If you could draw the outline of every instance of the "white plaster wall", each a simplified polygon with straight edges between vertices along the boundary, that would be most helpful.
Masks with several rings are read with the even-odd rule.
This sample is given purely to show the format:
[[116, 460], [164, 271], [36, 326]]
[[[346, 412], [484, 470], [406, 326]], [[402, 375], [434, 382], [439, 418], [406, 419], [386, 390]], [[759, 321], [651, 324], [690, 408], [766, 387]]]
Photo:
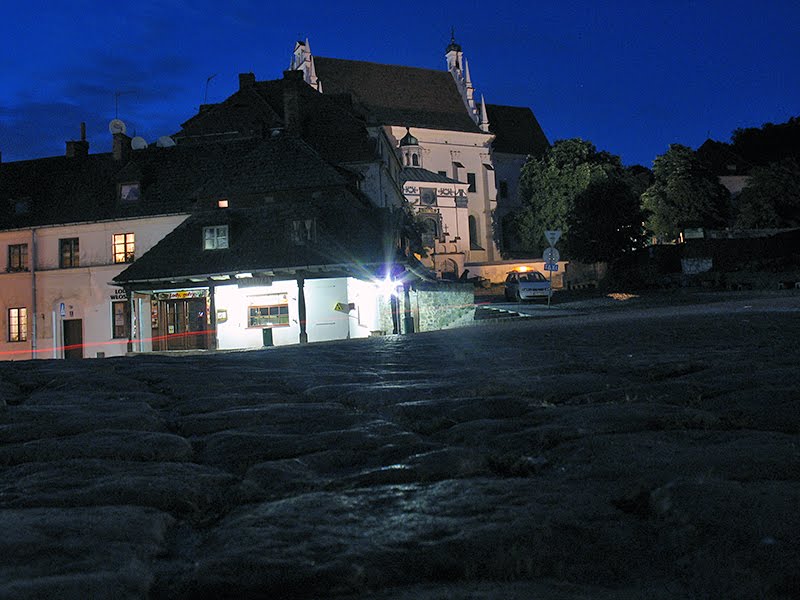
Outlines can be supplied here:
[[[248, 328], [248, 307], [257, 304], [270, 304], [269, 295], [287, 293], [290, 325], [286, 327], [272, 327], [273, 341], [275, 346], [299, 343], [300, 330], [298, 308], [298, 289], [295, 281], [276, 281], [270, 286], [240, 288], [236, 285], [220, 285], [215, 288], [215, 306], [217, 311], [227, 310], [228, 319], [225, 323], [217, 323], [218, 349], [260, 348], [263, 344], [262, 328]], [[335, 310], [337, 303], [363, 302], [366, 315], [361, 320], [371, 326], [375, 319], [375, 309], [369, 306], [370, 299], [367, 295], [368, 286], [357, 284], [349, 285], [348, 278], [306, 279], [304, 288], [306, 304], [306, 330], [309, 342], [317, 342], [368, 336], [370, 329], [352, 325], [349, 314]]]
[[[476, 175], [476, 192], [467, 192], [469, 213], [477, 217], [480, 238], [478, 242], [486, 251], [471, 254], [468, 260], [494, 260], [500, 256], [492, 238], [492, 224], [493, 212], [496, 207], [496, 185], [493, 171], [486, 169], [485, 163], [492, 164], [488, 149], [495, 135], [486, 133], [472, 133], [412, 128], [411, 132], [418, 140], [422, 149], [421, 166], [432, 172], [444, 171], [448, 175], [466, 184], [468, 172]], [[405, 127], [387, 126], [387, 132], [397, 145], [406, 132]], [[454, 173], [453, 161], [459, 162], [465, 166]]]
[[352, 278], [347, 278], [347, 291], [349, 302], [355, 304], [355, 309], [348, 314], [350, 338], [357, 338], [368, 337], [372, 331], [380, 330], [379, 311], [379, 291], [376, 284]]
[[[107, 357], [124, 355], [127, 350], [127, 340], [113, 338], [111, 303], [119, 289], [110, 284], [113, 278], [124, 270], [129, 264], [112, 264], [112, 234], [117, 233], [135, 233], [136, 256], [140, 256], [183, 221], [187, 215], [165, 216], [36, 228], [37, 248], [36, 281], [36, 321], [37, 333], [35, 358], [63, 358], [62, 321], [59, 308], [61, 303], [65, 304], [65, 318], [82, 319], [83, 357], [97, 357], [100, 352]], [[3, 267], [0, 276], [0, 359], [28, 359], [32, 357], [33, 341], [33, 328], [32, 273], [7, 273], [8, 244], [28, 243], [29, 265], [33, 258], [31, 229], [0, 232], [0, 247]], [[12, 307], [26, 307], [29, 315], [28, 340], [24, 343], [8, 343], [8, 309]], [[80, 267], [59, 270], [59, 239], [79, 237]], [[142, 331], [143, 337], [149, 337], [149, 328]], [[55, 337], [53, 322], [55, 316]]]

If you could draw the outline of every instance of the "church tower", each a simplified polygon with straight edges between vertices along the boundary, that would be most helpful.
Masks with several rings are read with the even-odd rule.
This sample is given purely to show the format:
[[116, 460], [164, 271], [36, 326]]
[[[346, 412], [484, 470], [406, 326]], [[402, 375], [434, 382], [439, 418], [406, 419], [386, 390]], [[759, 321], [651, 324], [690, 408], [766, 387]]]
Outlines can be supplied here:
[[454, 29], [451, 29], [451, 39], [449, 44], [446, 49], [446, 58], [447, 68], [453, 77], [470, 115], [475, 122], [480, 125], [482, 116], [474, 98], [475, 91], [472, 81], [468, 63], [463, 54], [462, 47], [456, 41], [454, 35]]
[[305, 82], [321, 93], [322, 91], [322, 84], [317, 77], [313, 57], [308, 39], [304, 41], [297, 41], [292, 56], [290, 66], [290, 70], [299, 70], [303, 72]]
[[422, 154], [418, 139], [410, 133], [410, 129], [407, 127], [406, 135], [399, 141], [399, 149], [403, 166], [414, 167], [422, 167]]

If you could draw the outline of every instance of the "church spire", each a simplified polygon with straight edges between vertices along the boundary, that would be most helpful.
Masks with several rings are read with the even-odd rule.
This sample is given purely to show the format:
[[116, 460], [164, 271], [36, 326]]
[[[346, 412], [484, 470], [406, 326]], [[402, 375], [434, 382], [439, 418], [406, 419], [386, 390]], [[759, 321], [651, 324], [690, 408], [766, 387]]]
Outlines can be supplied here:
[[481, 94], [481, 99], [480, 120], [479, 125], [482, 131], [489, 133], [489, 121], [486, 106], [485, 100], [483, 94]]

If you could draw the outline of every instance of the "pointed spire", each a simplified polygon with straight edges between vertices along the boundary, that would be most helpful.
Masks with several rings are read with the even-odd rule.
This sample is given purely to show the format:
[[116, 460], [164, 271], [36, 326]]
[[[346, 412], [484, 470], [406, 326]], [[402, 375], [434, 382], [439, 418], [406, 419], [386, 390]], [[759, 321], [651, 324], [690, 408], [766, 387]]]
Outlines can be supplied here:
[[472, 87], [472, 84], [470, 72], [468, 61], [464, 58], [465, 72], [466, 76], [465, 81], [467, 87], [470, 88]]
[[306, 37], [305, 42], [306, 52], [308, 56], [311, 56], [311, 52], [310, 45], [308, 37]]
[[489, 123], [485, 100], [483, 94], [481, 94], [481, 103], [480, 122], [480, 126], [481, 130], [485, 132], [489, 132]]

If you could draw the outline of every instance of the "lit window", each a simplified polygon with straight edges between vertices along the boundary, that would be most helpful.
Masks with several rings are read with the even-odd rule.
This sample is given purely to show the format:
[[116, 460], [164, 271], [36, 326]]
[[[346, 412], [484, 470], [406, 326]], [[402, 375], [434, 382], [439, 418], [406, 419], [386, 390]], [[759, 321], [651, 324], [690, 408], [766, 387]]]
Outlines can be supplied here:
[[17, 245], [9, 245], [8, 250], [8, 271], [12, 272], [23, 271], [28, 271], [28, 248], [27, 244], [19, 244]]
[[468, 191], [469, 192], [476, 192], [476, 174], [474, 173], [467, 173], [467, 183], [469, 184]]
[[113, 263], [129, 263], [134, 261], [135, 252], [134, 233], [125, 233], [123, 234], [114, 234], [112, 246], [113, 258]]
[[296, 220], [292, 222], [292, 240], [295, 245], [303, 245], [315, 242], [316, 240], [316, 223], [314, 219], [307, 219], [303, 220]]
[[140, 198], [140, 187], [139, 183], [129, 183], [125, 184], [121, 184], [119, 189], [120, 191], [120, 202], [137, 202]]
[[276, 327], [289, 326], [289, 311], [288, 304], [264, 306], [249, 306], [248, 327]]
[[112, 337], [119, 339], [128, 339], [128, 328], [130, 307], [128, 301], [115, 301], [111, 303], [112, 309]]
[[203, 228], [203, 246], [204, 250], [211, 250], [226, 249], [229, 247], [228, 232], [228, 228], [227, 224], [222, 226], [211, 226]]
[[229, 203], [228, 199], [219, 199], [217, 203], [219, 209], [220, 208], [227, 208], [229, 207]]
[[23, 342], [27, 340], [27, 308], [10, 308], [8, 311], [8, 342]]
[[71, 268], [80, 266], [79, 253], [79, 238], [67, 238], [59, 240], [59, 248], [60, 252], [59, 259], [59, 268]]

